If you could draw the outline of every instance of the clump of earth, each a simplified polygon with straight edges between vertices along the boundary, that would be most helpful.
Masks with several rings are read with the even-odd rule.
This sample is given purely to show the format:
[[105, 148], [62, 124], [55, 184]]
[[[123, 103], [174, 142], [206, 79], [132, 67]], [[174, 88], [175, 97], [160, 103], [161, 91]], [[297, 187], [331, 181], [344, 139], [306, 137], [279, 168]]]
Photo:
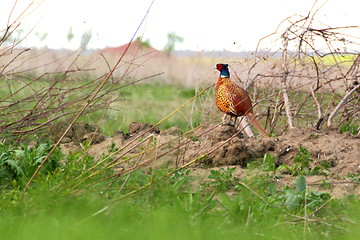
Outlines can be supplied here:
[[[129, 133], [125, 134], [120, 132], [112, 136], [105, 136], [99, 132], [99, 127], [80, 122], [73, 125], [63, 140], [61, 146], [63, 152], [77, 151], [83, 141], [91, 144], [87, 151], [97, 161], [105, 155], [110, 155], [114, 162], [119, 164], [114, 166], [119, 172], [135, 166], [144, 167], [159, 167], [178, 168], [184, 166], [191, 169], [192, 174], [198, 178], [207, 178], [210, 169], [215, 169], [231, 167], [236, 168], [233, 175], [241, 178], [246, 174], [248, 164], [255, 161], [262, 162], [264, 158], [264, 154], [268, 153], [275, 157], [277, 165], [285, 164], [291, 167], [294, 163], [294, 158], [298, 155], [300, 147], [306, 149], [310, 154], [311, 159], [310, 168], [326, 164], [326, 168], [322, 170], [322, 175], [314, 175], [306, 177], [307, 184], [317, 191], [328, 192], [337, 197], [347, 196], [351, 194], [360, 195], [360, 135], [352, 135], [348, 132], [341, 134], [336, 130], [329, 130], [325, 132], [321, 132], [314, 129], [292, 129], [280, 136], [265, 138], [247, 138], [237, 131], [235, 127], [224, 125], [212, 125], [204, 126], [188, 134], [183, 134], [179, 128], [175, 127], [162, 131], [150, 124], [134, 122], [129, 125]], [[278, 184], [292, 185], [296, 177], [288, 171], [284, 170], [278, 173]], [[57, 141], [69, 125], [64, 122], [50, 128], [50, 133], [53, 140]], [[324, 180], [330, 187], [324, 188]], [[262, 174], [260, 168], [257, 174]]]

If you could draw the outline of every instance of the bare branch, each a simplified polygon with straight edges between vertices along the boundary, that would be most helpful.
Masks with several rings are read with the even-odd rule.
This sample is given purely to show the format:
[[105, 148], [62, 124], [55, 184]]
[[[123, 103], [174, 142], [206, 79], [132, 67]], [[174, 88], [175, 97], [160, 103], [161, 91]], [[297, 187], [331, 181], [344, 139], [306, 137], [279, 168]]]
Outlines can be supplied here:
[[356, 91], [360, 88], [360, 84], [354, 86], [354, 88], [347, 92], [343, 98], [333, 111], [329, 116], [327, 123], [328, 128], [329, 127], [331, 126], [331, 122], [333, 118], [334, 118], [336, 114], [339, 110], [341, 108], [346, 104], [349, 97]]

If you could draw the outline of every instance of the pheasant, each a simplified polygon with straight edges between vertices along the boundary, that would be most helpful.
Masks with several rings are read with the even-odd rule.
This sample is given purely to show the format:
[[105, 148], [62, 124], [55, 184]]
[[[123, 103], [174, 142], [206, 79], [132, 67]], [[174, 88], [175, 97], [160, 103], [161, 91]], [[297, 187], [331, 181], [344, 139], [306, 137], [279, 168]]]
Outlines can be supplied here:
[[250, 98], [247, 92], [242, 88], [233, 82], [232, 82], [230, 78], [230, 74], [228, 68], [228, 64], [217, 64], [216, 69], [220, 71], [220, 75], [217, 82], [215, 95], [216, 99], [216, 104], [219, 109], [226, 114], [236, 118], [240, 116], [246, 116], [256, 129], [264, 136], [269, 136], [265, 130], [255, 118], [252, 108], [252, 103]]

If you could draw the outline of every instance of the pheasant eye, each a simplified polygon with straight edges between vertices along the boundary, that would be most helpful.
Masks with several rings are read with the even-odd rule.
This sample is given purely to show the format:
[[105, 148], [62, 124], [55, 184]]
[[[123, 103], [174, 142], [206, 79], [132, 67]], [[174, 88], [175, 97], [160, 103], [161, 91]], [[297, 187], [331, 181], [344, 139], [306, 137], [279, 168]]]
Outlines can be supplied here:
[[223, 68], [223, 64], [217, 64], [216, 67], [217, 70], [221, 70]]

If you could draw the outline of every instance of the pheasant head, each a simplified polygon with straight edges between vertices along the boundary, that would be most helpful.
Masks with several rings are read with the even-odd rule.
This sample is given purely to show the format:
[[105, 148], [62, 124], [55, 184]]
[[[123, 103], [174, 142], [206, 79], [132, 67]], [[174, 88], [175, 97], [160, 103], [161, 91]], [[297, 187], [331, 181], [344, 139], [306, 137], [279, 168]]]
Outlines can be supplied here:
[[229, 78], [230, 76], [230, 74], [228, 68], [228, 64], [224, 64], [220, 63], [216, 65], [216, 68], [219, 72], [220, 70], [220, 77], [223, 78]]

